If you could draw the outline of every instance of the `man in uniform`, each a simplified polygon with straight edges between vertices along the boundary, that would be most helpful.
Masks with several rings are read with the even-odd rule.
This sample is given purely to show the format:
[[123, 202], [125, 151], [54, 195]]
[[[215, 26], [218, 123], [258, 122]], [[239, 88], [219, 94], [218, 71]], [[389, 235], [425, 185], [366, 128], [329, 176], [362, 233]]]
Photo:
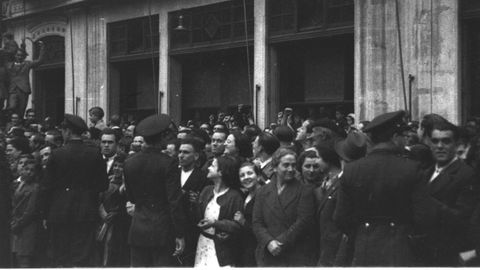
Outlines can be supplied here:
[[175, 159], [162, 152], [162, 147], [166, 141], [174, 138], [174, 133], [169, 115], [161, 114], [148, 117], [138, 124], [136, 131], [138, 135], [144, 136], [145, 146], [140, 152], [126, 160], [124, 171], [126, 188], [128, 200], [136, 205], [130, 229], [128, 241], [131, 249], [131, 266], [136, 267], [173, 266], [172, 256], [179, 256], [183, 252], [185, 244], [184, 238], [185, 216], [181, 203], [182, 195], [178, 172], [178, 164]]
[[66, 114], [62, 126], [62, 134], [66, 145], [52, 151], [46, 166], [44, 187], [45, 193], [47, 226], [50, 230], [50, 238], [53, 250], [54, 267], [93, 267], [93, 255], [95, 239], [95, 227], [99, 218], [98, 211], [98, 202], [99, 194], [108, 188], [108, 184], [104, 160], [98, 148], [86, 145], [82, 142], [81, 134], [88, 129], [83, 119], [74, 115]]
[[370, 133], [374, 145], [371, 151], [366, 157], [345, 165], [338, 192], [337, 208], [334, 217], [335, 222], [343, 232], [348, 234], [354, 245], [353, 266], [408, 266], [414, 264], [413, 255], [408, 242], [408, 236], [413, 226], [413, 210], [416, 203], [413, 194], [414, 186], [420, 182], [421, 178], [420, 168], [417, 163], [400, 156], [404, 139], [402, 134], [406, 125], [401, 121], [406, 112], [400, 111], [381, 115], [373, 119], [371, 123], [364, 130]]

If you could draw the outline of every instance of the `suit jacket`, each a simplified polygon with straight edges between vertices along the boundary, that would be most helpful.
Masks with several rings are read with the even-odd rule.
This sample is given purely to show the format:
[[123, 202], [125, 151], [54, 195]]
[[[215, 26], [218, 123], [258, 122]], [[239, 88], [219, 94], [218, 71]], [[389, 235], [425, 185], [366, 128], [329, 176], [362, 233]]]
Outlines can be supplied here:
[[243, 227], [241, 239], [241, 247], [242, 247], [241, 251], [240, 266], [243, 267], [256, 267], [257, 265], [255, 258], [255, 250], [257, 245], [257, 241], [254, 233], [252, 227], [252, 223], [253, 209], [255, 201], [255, 194], [252, 199], [245, 205], [244, 210], [245, 223]]
[[[182, 194], [182, 206], [184, 211], [186, 215], [186, 222], [185, 239], [186, 245], [185, 250], [183, 256], [184, 266], [189, 266], [193, 267], [198, 239], [200, 231], [197, 226], [196, 214], [196, 204], [189, 201], [189, 192], [195, 192], [199, 194], [207, 184], [206, 173], [196, 166], [185, 183], [181, 188]], [[181, 167], [178, 174], [178, 182], [181, 183]]]
[[40, 188], [39, 190], [39, 184], [33, 183], [26, 184], [22, 183], [20, 188], [15, 191], [12, 202], [12, 216], [11, 223], [13, 234], [13, 243], [14, 251], [19, 255], [33, 255], [35, 248], [35, 242], [39, 225], [39, 216], [38, 201]]
[[[313, 259], [315, 255], [315, 239], [312, 239], [311, 234], [313, 232], [314, 208], [315, 203], [312, 189], [304, 185], [298, 180], [294, 180], [286, 185], [282, 193], [278, 195], [276, 184], [276, 176], [274, 175], [270, 183], [264, 186], [257, 192], [253, 212], [253, 230], [258, 242], [256, 250], [256, 258], [258, 266], [264, 267], [267, 266], [310, 266], [314, 264]], [[273, 239], [283, 243], [281, 255], [275, 257], [268, 251], [267, 246]]]
[[125, 182], [128, 200], [135, 204], [135, 208], [129, 233], [129, 244], [133, 246], [142, 247], [157, 247], [174, 248], [174, 237], [180, 238], [184, 236], [185, 226], [185, 215], [183, 207], [181, 207], [181, 199], [182, 195], [178, 175], [178, 166], [176, 160], [161, 152], [161, 149], [153, 147], [146, 147], [140, 152], [132, 156], [126, 160], [124, 167]]
[[421, 180], [421, 171], [418, 163], [400, 156], [398, 151], [393, 147], [374, 148], [365, 158], [349, 163], [345, 166], [339, 189], [334, 221], [343, 232], [349, 235], [355, 234], [354, 243], [353, 266], [406, 266], [414, 264], [413, 255], [408, 242], [408, 236], [411, 232], [413, 224], [414, 188]]
[[337, 202], [337, 191], [340, 185], [340, 180], [337, 178], [330, 187], [323, 191], [321, 187], [319, 187], [314, 191], [318, 198], [318, 205], [316, 213], [316, 216], [318, 224], [319, 246], [319, 259], [317, 265], [326, 266], [338, 266], [338, 262], [336, 262], [337, 256], [342, 238], [343, 233], [341, 231], [336, 225], [333, 218]]
[[467, 249], [473, 248], [467, 235], [471, 216], [478, 200], [477, 185], [477, 180], [473, 169], [460, 160], [456, 160], [449, 166], [442, 171], [433, 181], [429, 182], [434, 171], [434, 167], [430, 168], [427, 172], [424, 179], [418, 189], [426, 191], [422, 206], [422, 211], [419, 216], [419, 231], [425, 235], [423, 253], [418, 254], [425, 263], [430, 266], [436, 265], [453, 267], [458, 265], [458, 253]]
[[9, 80], [9, 91], [10, 93], [14, 92], [15, 88], [20, 89], [23, 93], [28, 94], [32, 93], [31, 92], [30, 79], [29, 74], [31, 69], [42, 64], [44, 60], [45, 56], [44, 49], [41, 49], [38, 60], [30, 61], [26, 60], [21, 63], [17, 65], [13, 62], [7, 63], [7, 69]]
[[10, 244], [10, 229], [11, 207], [11, 200], [10, 185], [12, 178], [8, 163], [4, 154], [0, 155], [0, 239], [4, 239], [0, 243], [0, 268], [7, 268], [11, 267], [10, 262], [11, 255]]
[[63, 146], [53, 151], [47, 163], [44, 178], [44, 185], [46, 194], [45, 198], [46, 202], [45, 213], [47, 218], [50, 223], [61, 223], [76, 224], [82, 222], [93, 222], [98, 221], [99, 194], [107, 189], [109, 184], [106, 174], [106, 166], [99, 149], [85, 144], [80, 140], [70, 140]]

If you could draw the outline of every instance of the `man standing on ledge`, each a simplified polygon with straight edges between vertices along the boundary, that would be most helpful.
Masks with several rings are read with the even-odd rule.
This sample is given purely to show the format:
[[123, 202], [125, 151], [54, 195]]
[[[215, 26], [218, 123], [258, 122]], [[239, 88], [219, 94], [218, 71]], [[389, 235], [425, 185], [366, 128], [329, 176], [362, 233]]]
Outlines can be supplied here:
[[173, 266], [172, 256], [179, 256], [183, 251], [185, 246], [184, 235], [185, 222], [186, 218], [181, 203], [182, 194], [179, 180], [178, 162], [162, 152], [162, 146], [169, 140], [175, 137], [172, 121], [168, 115], [162, 114], [148, 117], [138, 124], [136, 134], [144, 137], [145, 147], [137, 154], [126, 160], [124, 171], [126, 188], [128, 200], [135, 204], [135, 210], [133, 217], [128, 240], [131, 250], [131, 267], [164, 267]]
[[53, 250], [54, 267], [92, 267], [93, 263], [95, 238], [95, 227], [99, 219], [98, 210], [98, 203], [99, 193], [104, 191], [109, 187], [106, 172], [106, 165], [98, 148], [83, 143], [81, 135], [88, 128], [83, 119], [74, 115], [66, 114], [61, 126], [65, 145], [53, 151], [47, 163], [46, 167], [44, 187], [46, 192], [45, 196], [47, 225], [50, 230], [50, 239]]

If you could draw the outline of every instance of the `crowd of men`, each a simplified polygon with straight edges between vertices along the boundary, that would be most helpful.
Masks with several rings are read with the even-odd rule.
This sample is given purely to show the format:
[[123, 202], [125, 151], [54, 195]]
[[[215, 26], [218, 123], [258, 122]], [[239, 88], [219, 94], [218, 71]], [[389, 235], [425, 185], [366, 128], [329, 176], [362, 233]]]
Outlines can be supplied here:
[[167, 114], [152, 115], [137, 123], [123, 122], [116, 114], [105, 122], [103, 108], [91, 107], [88, 121], [68, 113], [57, 127], [49, 118], [38, 122], [34, 110], [28, 109], [25, 116], [14, 112], [0, 134], [0, 239], [9, 239], [0, 243], [0, 267], [62, 267], [235, 266], [239, 267], [272, 266], [445, 266], [478, 265], [480, 253], [480, 209], [478, 177], [480, 166], [480, 121], [472, 118], [463, 126], [456, 126], [437, 114], [426, 115], [418, 122], [408, 120], [405, 111], [390, 112], [360, 123], [355, 123], [355, 116], [338, 110], [332, 118], [323, 113], [302, 120], [289, 107], [279, 113], [277, 122], [261, 130], [240, 105], [238, 111], [230, 116], [220, 113], [203, 122], [174, 123]]

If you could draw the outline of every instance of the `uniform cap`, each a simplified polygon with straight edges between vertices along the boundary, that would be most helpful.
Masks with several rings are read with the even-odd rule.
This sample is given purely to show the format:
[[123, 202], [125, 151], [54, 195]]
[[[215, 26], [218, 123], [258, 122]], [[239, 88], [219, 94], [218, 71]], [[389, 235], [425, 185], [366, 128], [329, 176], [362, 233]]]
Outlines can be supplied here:
[[403, 118], [405, 115], [405, 111], [401, 110], [399, 111], [391, 112], [382, 114], [376, 117], [365, 127], [363, 131], [366, 132], [372, 132], [394, 126], [398, 126], [399, 129], [403, 126], [407, 126], [403, 123]]
[[170, 116], [169, 116], [165, 114], [156, 115], [156, 114], [148, 117], [142, 120], [137, 126], [135, 130], [137, 135], [143, 136], [146, 137], [153, 136], [161, 133], [168, 129], [172, 121], [171, 120]]
[[79, 131], [83, 133], [84, 131], [88, 130], [88, 127], [84, 120], [80, 117], [75, 115], [69, 114], [65, 114], [64, 117], [64, 119], [61, 126], [64, 128], [72, 128]]

